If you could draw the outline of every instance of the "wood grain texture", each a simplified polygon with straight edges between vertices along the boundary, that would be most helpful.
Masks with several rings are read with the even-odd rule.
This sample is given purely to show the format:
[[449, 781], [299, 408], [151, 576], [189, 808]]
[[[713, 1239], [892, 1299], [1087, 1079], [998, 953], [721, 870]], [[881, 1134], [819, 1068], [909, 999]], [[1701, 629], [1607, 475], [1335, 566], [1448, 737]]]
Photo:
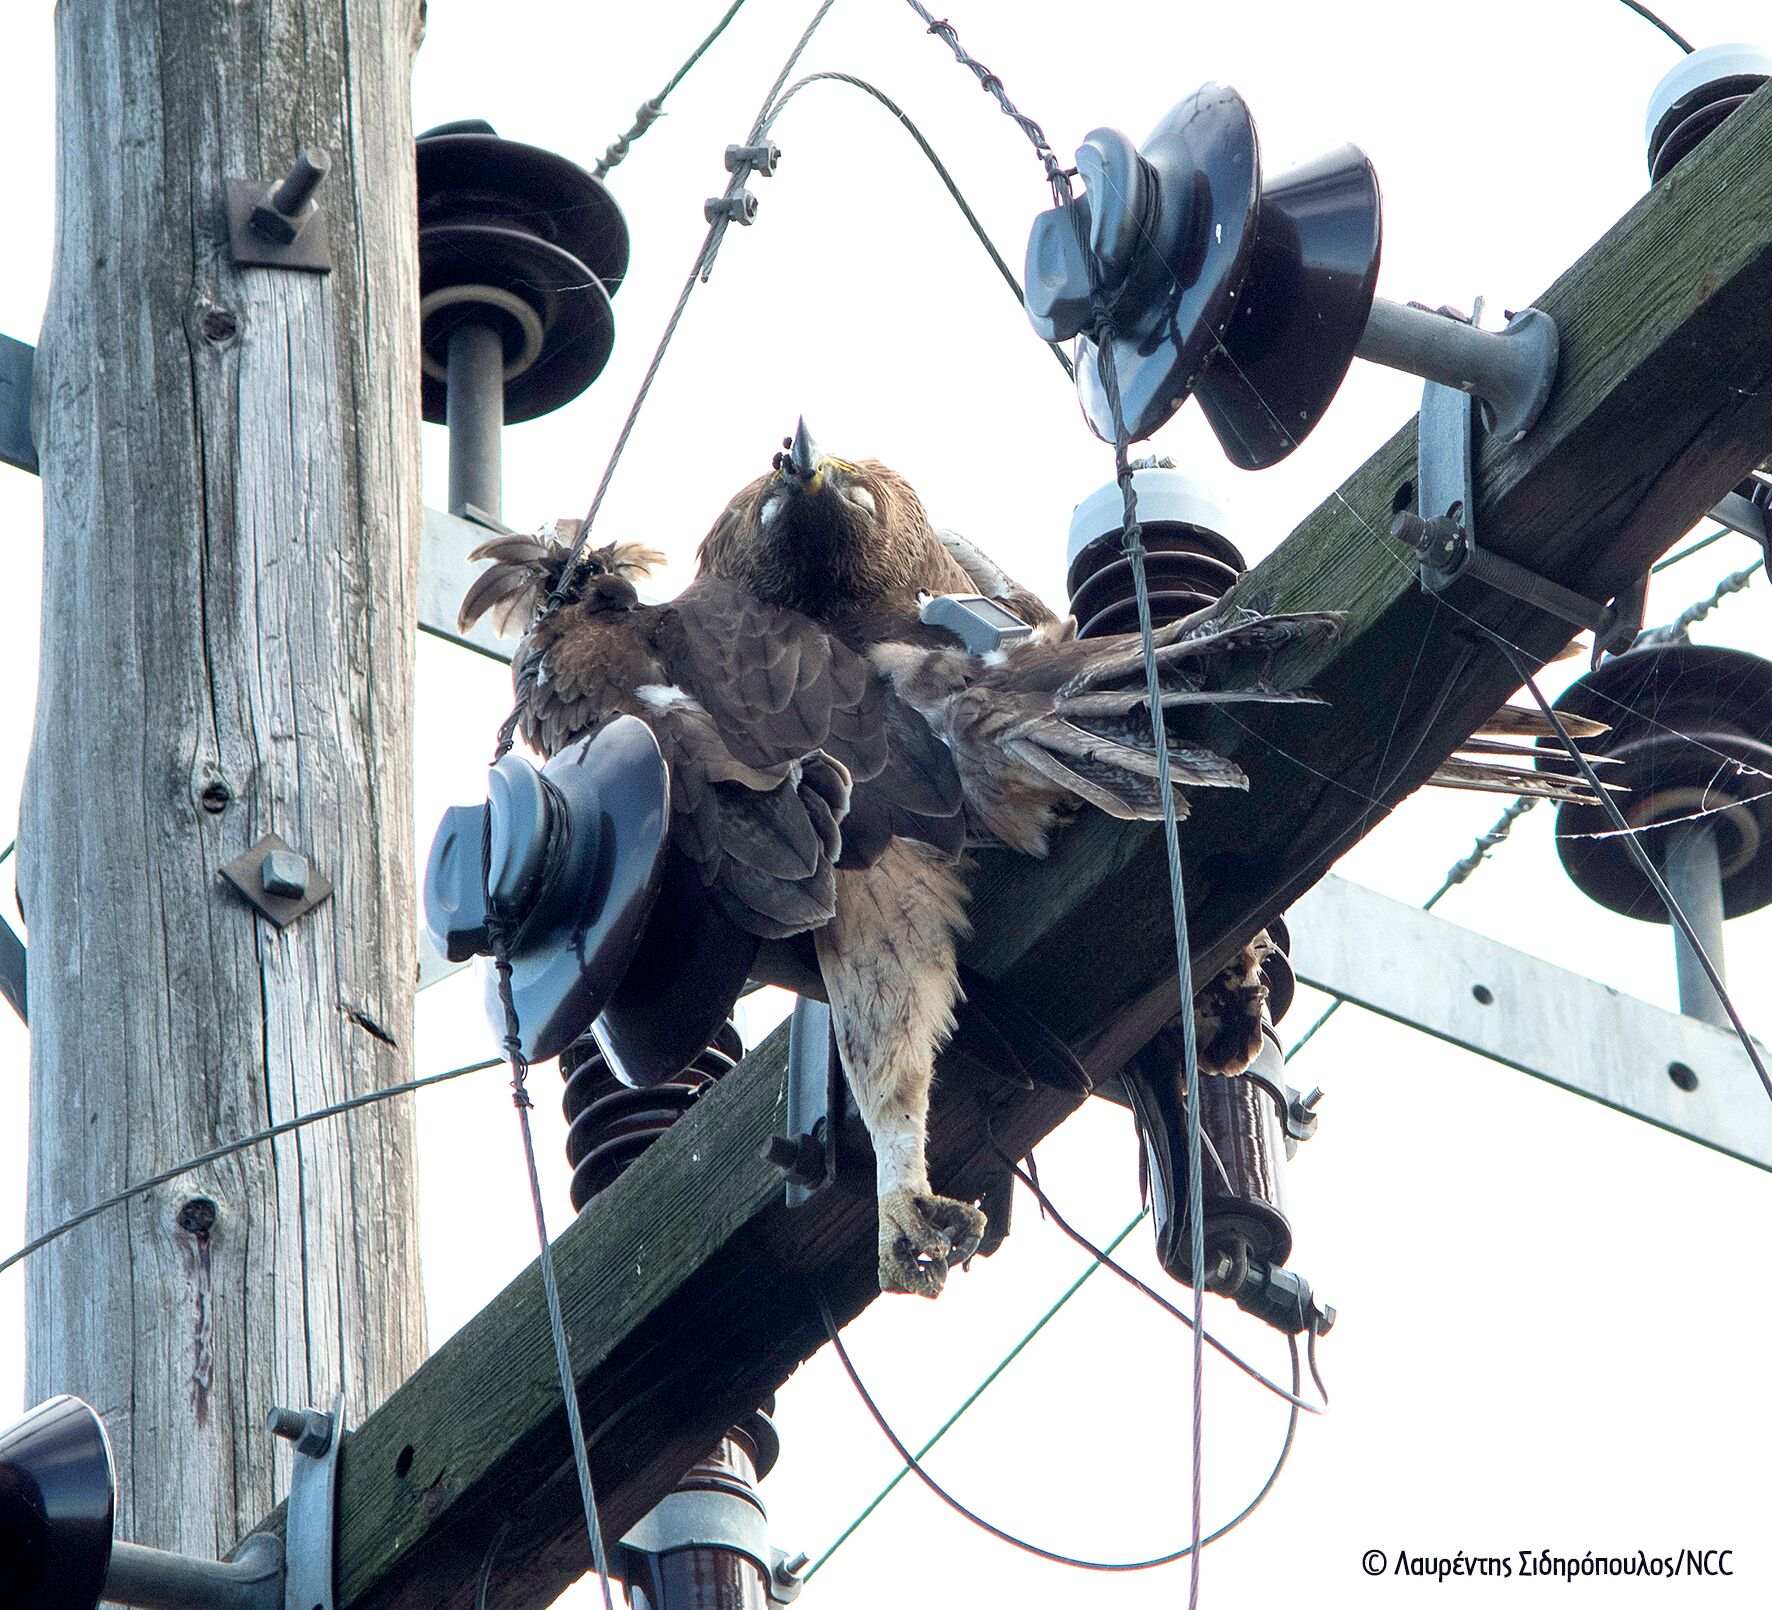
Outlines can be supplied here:
[[[35, 405], [46, 527], [41, 686], [21, 832], [21, 887], [32, 947], [32, 1233], [136, 1179], [268, 1122], [410, 1077], [414, 965], [410, 724], [419, 518], [416, 216], [409, 91], [419, 0], [295, 0], [274, 6], [214, 0], [97, 0], [58, 8], [58, 222], [55, 281], [37, 356]], [[273, 1401], [326, 1404], [344, 1382], [353, 1417], [377, 1405], [425, 1356], [414, 1212], [412, 1114], [403, 1100], [245, 1152], [97, 1219], [31, 1260], [27, 1292], [29, 1394], [77, 1391], [104, 1415], [119, 1459], [119, 1535], [208, 1557], [221, 1553], [274, 1502], [290, 1456], [262, 1427]], [[328, 276], [234, 266], [227, 247], [224, 180], [281, 176], [303, 144], [328, 150], [333, 170], [322, 189], [336, 269]], [[334, 897], [286, 930], [273, 929], [218, 880], [219, 867], [274, 830], [332, 878]]]
[[[1563, 332], [1563, 368], [1548, 413], [1521, 446], [1486, 445], [1479, 467], [1478, 531], [1486, 544], [1603, 600], [1763, 458], [1772, 430], [1772, 92], [1762, 92], [1544, 295]], [[820, 1343], [816, 1291], [845, 1319], [873, 1300], [873, 1221], [868, 1168], [791, 1214], [757, 1149], [785, 1117], [780, 1036], [747, 1059], [557, 1241], [561, 1286], [605, 1522], [612, 1540], [660, 1498], [688, 1462]], [[1381, 449], [1242, 584], [1244, 597], [1347, 612], [1350, 628], [1334, 647], [1275, 669], [1326, 694], [1329, 709], [1262, 708], [1240, 726], [1217, 714], [1209, 735], [1250, 772], [1249, 794], [1199, 793], [1185, 835], [1196, 976], [1203, 977], [1421, 781], [1512, 689], [1502, 658], [1473, 633], [1470, 616], [1494, 625], [1541, 663], [1568, 638], [1567, 628], [1509, 600], [1466, 590], [1443, 603], [1425, 599], [1386, 529], [1397, 490], [1415, 474], [1412, 425]], [[488, 1546], [509, 1519], [493, 1576], [495, 1606], [539, 1603], [588, 1565], [537, 1273], [531, 1267], [346, 1442], [341, 1483], [341, 1604], [352, 1610], [465, 1608]], [[972, 880], [976, 936], [963, 959], [1024, 1002], [1105, 1077], [1177, 1007], [1163, 851], [1156, 832], [1093, 817], [1063, 834], [1049, 861], [983, 856]], [[1017, 1151], [1059, 1122], [1075, 1101], [1045, 1089], [1015, 1090], [957, 1051], [944, 1056], [930, 1133], [935, 1188], [966, 1196], [991, 1176], [988, 1130]]]

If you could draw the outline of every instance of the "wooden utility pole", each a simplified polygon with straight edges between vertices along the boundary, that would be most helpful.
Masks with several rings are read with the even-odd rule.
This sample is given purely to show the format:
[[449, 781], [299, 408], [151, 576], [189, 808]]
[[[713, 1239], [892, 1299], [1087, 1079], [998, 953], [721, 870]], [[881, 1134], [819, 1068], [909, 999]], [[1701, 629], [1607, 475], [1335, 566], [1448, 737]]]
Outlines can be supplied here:
[[[21, 832], [21, 886], [31, 942], [32, 1113], [29, 1227], [35, 1233], [126, 1184], [257, 1127], [410, 1077], [415, 955], [410, 738], [419, 493], [416, 217], [409, 88], [421, 1], [81, 0], [57, 13], [58, 219], [54, 284], [37, 357], [34, 408], [46, 531], [40, 699]], [[106, 1419], [119, 1462], [119, 1535], [208, 1557], [224, 1551], [272, 1504], [280, 1446], [262, 1427], [273, 1402], [329, 1406], [342, 1383], [352, 1421], [383, 1400], [424, 1357], [409, 1101], [397, 1101], [247, 1151], [104, 1215], [32, 1258], [27, 1291], [29, 1393], [78, 1392]], [[279, 180], [303, 146], [331, 153], [319, 200], [330, 237], [331, 273], [238, 266], [229, 248], [227, 180]], [[334, 886], [330, 900], [279, 930], [220, 879], [220, 867], [275, 831]]]

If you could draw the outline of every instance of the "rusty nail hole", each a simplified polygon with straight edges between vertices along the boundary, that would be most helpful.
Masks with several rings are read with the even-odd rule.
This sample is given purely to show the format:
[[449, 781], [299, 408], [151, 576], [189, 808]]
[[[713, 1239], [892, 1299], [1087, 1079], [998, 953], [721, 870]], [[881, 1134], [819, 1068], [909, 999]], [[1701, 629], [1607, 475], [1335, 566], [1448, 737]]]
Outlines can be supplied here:
[[209, 784], [202, 791], [199, 797], [203, 809], [210, 814], [219, 814], [225, 810], [232, 798], [231, 793], [225, 783], [218, 781]]
[[394, 1471], [397, 1477], [405, 1477], [409, 1472], [412, 1466], [415, 1454], [414, 1448], [410, 1445], [404, 1445], [395, 1460]]
[[216, 1222], [219, 1210], [215, 1200], [204, 1196], [193, 1196], [182, 1203], [176, 1216], [176, 1222], [181, 1229], [199, 1238], [207, 1237]]
[[201, 322], [204, 338], [218, 344], [231, 340], [238, 334], [238, 318], [232, 311], [224, 309], [212, 309], [204, 314]]

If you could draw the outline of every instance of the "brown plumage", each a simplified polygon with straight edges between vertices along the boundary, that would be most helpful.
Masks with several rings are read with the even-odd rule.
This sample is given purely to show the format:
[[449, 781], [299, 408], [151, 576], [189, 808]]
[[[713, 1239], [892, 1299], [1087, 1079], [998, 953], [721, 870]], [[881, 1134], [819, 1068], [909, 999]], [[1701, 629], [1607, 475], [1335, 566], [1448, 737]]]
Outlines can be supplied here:
[[[546, 755], [621, 712], [650, 724], [672, 768], [672, 844], [692, 862], [720, 907], [741, 927], [770, 939], [810, 932], [845, 1068], [877, 1152], [883, 1287], [934, 1295], [951, 1261], [975, 1248], [985, 1225], [976, 1208], [932, 1193], [925, 1164], [925, 1126], [935, 1050], [952, 1030], [965, 890], [955, 863], [964, 843], [992, 842], [1043, 855], [1054, 823], [1087, 803], [1126, 818], [1153, 819], [1161, 808], [1141, 662], [1122, 639], [1074, 642], [1054, 620], [1006, 655], [979, 658], [917, 623], [911, 590], [907, 620], [851, 599], [855, 640], [781, 601], [819, 598], [782, 578], [768, 599], [731, 577], [705, 573], [670, 603], [642, 605], [634, 586], [655, 556], [637, 545], [616, 543], [581, 557], [564, 605], [531, 628], [514, 661], [524, 736]], [[1213, 693], [1211, 684], [1238, 661], [1261, 664], [1287, 642], [1334, 632], [1333, 618], [1203, 614], [1158, 634], [1166, 703], [1177, 708], [1225, 699], [1300, 700], [1308, 696], [1264, 687]], [[514, 622], [534, 613], [561, 577], [568, 549], [561, 540], [502, 536], [477, 551], [492, 563], [463, 601], [463, 628], [488, 611]], [[1170, 743], [1176, 781], [1199, 786], [1245, 786], [1237, 767], [1177, 734]], [[920, 580], [938, 579], [952, 563], [969, 591], [999, 586], [987, 572], [974, 579], [938, 540], [916, 557]], [[836, 572], [854, 577], [868, 567], [832, 551]]]

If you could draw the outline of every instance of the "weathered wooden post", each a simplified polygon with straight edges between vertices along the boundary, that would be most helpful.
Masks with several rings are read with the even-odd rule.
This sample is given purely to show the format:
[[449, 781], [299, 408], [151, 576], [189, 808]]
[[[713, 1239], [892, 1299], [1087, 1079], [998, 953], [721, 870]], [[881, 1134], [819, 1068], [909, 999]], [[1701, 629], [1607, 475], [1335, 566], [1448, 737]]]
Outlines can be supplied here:
[[[210, 0], [93, 0], [58, 12], [58, 232], [55, 279], [36, 364], [35, 417], [46, 527], [41, 684], [19, 859], [32, 948], [31, 1230], [228, 1137], [410, 1076], [415, 961], [410, 734], [419, 490], [416, 217], [409, 88], [421, 0], [294, 0], [271, 7]], [[327, 1406], [343, 1384], [352, 1421], [385, 1398], [425, 1356], [414, 1211], [412, 1111], [401, 1099], [243, 1153], [95, 1220], [32, 1259], [27, 1295], [29, 1393], [79, 1392], [106, 1418], [119, 1461], [119, 1535], [201, 1556], [226, 1551], [271, 1505], [278, 1446], [263, 1424], [274, 1401]], [[280, 232], [263, 216], [245, 252], [230, 244], [229, 180], [276, 186], [305, 147], [331, 156], [294, 250], [247, 267]], [[331, 897], [280, 927], [223, 880], [220, 869], [274, 832], [306, 861], [289, 872]]]

